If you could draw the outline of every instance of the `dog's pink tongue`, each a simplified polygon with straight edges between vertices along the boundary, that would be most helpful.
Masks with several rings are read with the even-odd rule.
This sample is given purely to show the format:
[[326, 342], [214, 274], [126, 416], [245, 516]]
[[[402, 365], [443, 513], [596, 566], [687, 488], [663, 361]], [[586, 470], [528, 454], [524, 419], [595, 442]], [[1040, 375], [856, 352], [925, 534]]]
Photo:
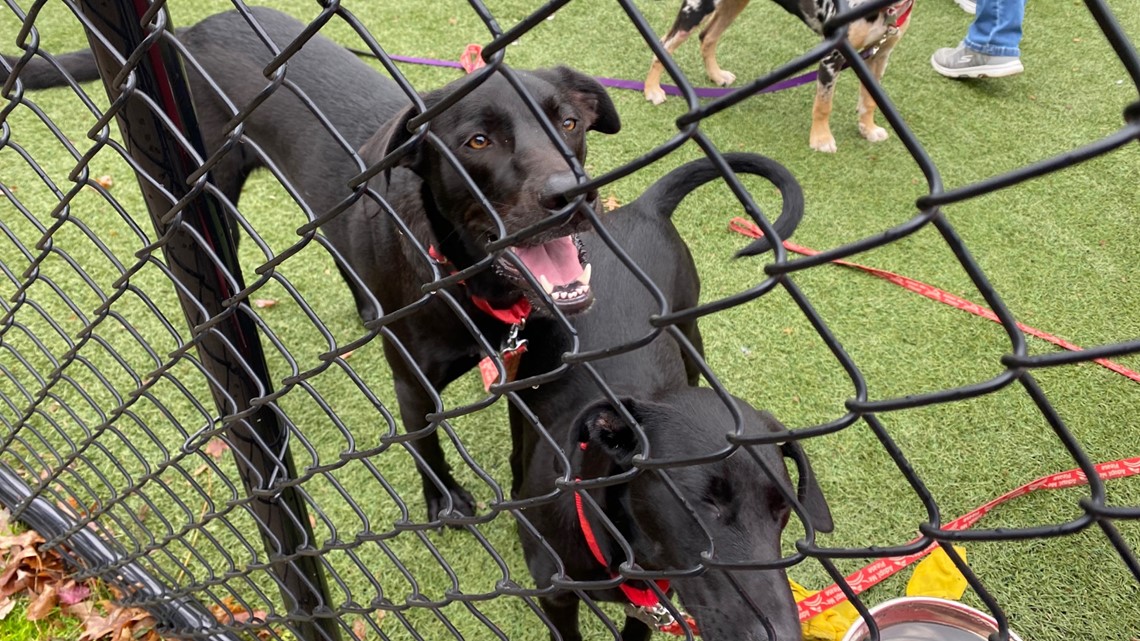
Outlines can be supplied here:
[[578, 249], [570, 236], [565, 236], [538, 246], [524, 247], [512, 247], [513, 251], [522, 261], [536, 278], [544, 275], [554, 287], [569, 285], [583, 274], [583, 268], [578, 259]]

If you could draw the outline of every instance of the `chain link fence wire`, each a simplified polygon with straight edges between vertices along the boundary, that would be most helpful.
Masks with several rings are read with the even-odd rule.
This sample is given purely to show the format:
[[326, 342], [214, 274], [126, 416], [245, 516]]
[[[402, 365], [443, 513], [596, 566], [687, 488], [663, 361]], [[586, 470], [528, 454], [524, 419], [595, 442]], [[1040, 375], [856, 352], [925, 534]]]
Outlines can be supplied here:
[[[460, 322], [480, 355], [497, 355], [503, 331], [467, 314], [459, 281], [492, 272], [502, 250], [551, 227], [510, 228], [490, 195], [484, 209], [502, 233], [484, 249], [491, 254], [452, 274], [418, 246], [434, 275], [408, 307], [388, 309], [360, 326], [324, 293], [295, 283], [289, 273], [322, 270], [339, 289], [338, 271], [363, 282], [320, 228], [362, 198], [397, 210], [369, 185], [417, 145], [445, 149], [432, 126], [452, 105], [498, 74], [536, 115], [543, 110], [518, 73], [506, 68], [508, 46], [571, 2], [552, 0], [505, 30], [487, 6], [471, 0], [470, 9], [486, 27], [485, 66], [426, 105], [375, 34], [337, 2], [321, 3], [317, 18], [291, 43], [265, 41], [264, 82], [239, 100], [207, 78], [212, 96], [192, 95], [186, 76], [204, 71], [173, 29], [183, 3], [65, 0], [95, 49], [107, 100], [67, 77], [65, 83], [96, 121], [80, 145], [38, 107], [29, 81], [34, 63], [67, 66], [40, 46], [36, 19], [47, 3], [7, 3], [8, 15], [22, 24], [2, 91], [0, 151], [38, 183], [18, 191], [0, 182], [8, 204], [0, 229], [4, 297], [0, 303], [0, 502], [71, 561], [79, 578], [97, 577], [119, 588], [123, 601], [152, 611], [164, 636], [189, 639], [332, 639], [543, 638], [556, 627], [539, 600], [568, 590], [586, 602], [583, 624], [592, 635], [617, 636], [622, 617], [592, 596], [621, 582], [716, 573], [738, 575], [818, 563], [864, 616], [868, 608], [844, 580], [842, 561], [912, 554], [938, 542], [967, 578], [970, 588], [1000, 625], [993, 639], [1009, 639], [1007, 612], [949, 544], [1059, 537], [1099, 529], [1138, 582], [1140, 565], [1116, 523], [1140, 517], [1140, 508], [1112, 504], [1084, 449], [1036, 381], [1035, 370], [1140, 352], [1140, 340], [1031, 356], [1024, 333], [940, 207], [1010, 187], [1110, 152], [1140, 138], [1140, 101], [1127, 106], [1119, 131], [1071, 151], [955, 189], [944, 190], [939, 170], [846, 36], [849, 25], [894, 3], [888, 0], [838, 7], [818, 45], [726, 96], [702, 103], [633, 1], [617, 0], [624, 14], [677, 82], [687, 107], [672, 137], [619, 168], [591, 177], [548, 122], [543, 126], [575, 175], [555, 224], [579, 214], [601, 229], [601, 219], [584, 197], [694, 142], [705, 152], [746, 211], [771, 238], [780, 235], [701, 127], [702, 122], [838, 51], [871, 94], [928, 183], [913, 218], [875, 235], [799, 259], [779, 247], [763, 258], [765, 278], [736, 295], [679, 308], [644, 274], [638, 280], [659, 307], [643, 335], [603, 350], [584, 350], [575, 341], [560, 366], [508, 383], [502, 359], [493, 361], [498, 383], [464, 401], [432, 389], [426, 431], [404, 434], [386, 373], [353, 365], [385, 351], [420, 382], [439, 378], [420, 369], [392, 325], [436, 301]], [[663, 479], [671, 500], [682, 506], [684, 472], [742, 451], [772, 479], [781, 474], [763, 448], [855, 428], [868, 428], [926, 511], [918, 539], [901, 545], [830, 548], [809, 524], [781, 558], [730, 560], [711, 550], [657, 570], [640, 568], [622, 523], [609, 522], [596, 498], [641, 476]], [[895, 398], [874, 398], [861, 371], [795, 281], [798, 273], [891, 243], [928, 228], [938, 231], [1009, 336], [998, 374], [973, 384]], [[630, 472], [582, 481], [571, 477], [572, 450], [558, 456], [562, 479], [544, 497], [514, 498], [505, 428], [490, 445], [456, 425], [507, 405], [530, 422], [534, 438], [562, 447], [525, 401], [530, 389], [583, 371], [601, 399], [619, 400], [596, 365], [662, 336], [675, 340], [737, 424], [712, 456], [635, 457]], [[1029, 527], [951, 530], [933, 494], [880, 419], [879, 414], [971, 399], [1009, 388], [1026, 393], [1089, 483], [1072, 520]], [[821, 424], [760, 435], [743, 433], [739, 408], [684, 329], [694, 321], [777, 291], [787, 293], [822, 339], [855, 390], [838, 417]], [[366, 163], [290, 79], [290, 59], [316, 34], [332, 25], [349, 29], [415, 104], [405, 143], [376, 163]], [[337, 178], [346, 198], [328, 210], [316, 210], [250, 133], [249, 117], [282, 91], [298, 95], [358, 170]], [[536, 533], [524, 508], [540, 511], [579, 489], [587, 513], [627, 556], [613, 561], [621, 576], [585, 581], [561, 574], [540, 588], [528, 574], [515, 531]], [[428, 434], [447, 442], [449, 459], [480, 501], [474, 516], [460, 514], [446, 499], [437, 519], [426, 519], [415, 470]], [[280, 220], [250, 220], [210, 175], [239, 154], [256, 154], [280, 185], [242, 198], [280, 201]], [[1103, 0], [1084, 1], [1135, 86], [1140, 88], [1140, 58]], [[202, 141], [193, 102], [221, 100], [231, 116], [221, 140]], [[119, 156], [136, 176], [142, 198], [121, 176], [115, 189], [92, 173], [93, 158]], [[24, 126], [50, 132], [51, 149], [20, 146], [13, 113]], [[113, 215], [114, 225], [96, 229], [72, 208], [95, 201]], [[733, 599], [774, 636], [771, 614], [739, 592]], [[545, 297], [553, 329], [573, 337], [575, 325]], [[288, 323], [257, 312], [276, 303], [300, 310]], [[809, 512], [790, 488], [778, 488], [799, 522]], [[258, 13], [235, 1], [234, 10], [259, 34]], [[51, 212], [30, 204], [36, 188], [51, 198]], [[625, 248], [601, 235], [622, 262], [634, 265]], [[296, 229], [286, 245], [269, 228]], [[489, 604], [511, 601], [509, 619]], [[465, 188], [478, 194], [477, 177], [464, 175]], [[641, 444], [649, 438], [626, 409]], [[807, 473], [799, 458], [790, 466], [803, 481]], [[709, 518], [690, 506], [684, 512], [697, 521]]]

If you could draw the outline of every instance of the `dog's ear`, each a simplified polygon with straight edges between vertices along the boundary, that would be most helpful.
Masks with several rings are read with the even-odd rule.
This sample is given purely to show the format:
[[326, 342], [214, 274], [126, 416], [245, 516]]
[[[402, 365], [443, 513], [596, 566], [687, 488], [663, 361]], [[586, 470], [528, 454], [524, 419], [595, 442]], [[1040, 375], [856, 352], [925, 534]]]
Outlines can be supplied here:
[[790, 441], [781, 445], [781, 450], [784, 456], [795, 462], [798, 470], [797, 498], [804, 508], [813, 528], [822, 532], [831, 532], [833, 528], [833, 521], [829, 506], [817, 481], [805, 451], [797, 441]]
[[[408, 122], [419, 113], [414, 106], [409, 105], [380, 127], [377, 131], [361, 148], [361, 156], [369, 165], [374, 164], [409, 141], [412, 137], [414, 132], [408, 130]], [[394, 167], [407, 167], [418, 173], [422, 166], [424, 157], [423, 148], [422, 142], [409, 150], [395, 163]]]
[[[589, 406], [581, 412], [575, 420], [575, 446], [582, 451], [601, 451], [609, 459], [618, 465], [624, 467], [629, 465], [633, 457], [640, 449], [640, 441], [634, 427], [629, 424], [609, 401], [603, 400]], [[622, 405], [640, 425], [643, 412], [639, 402], [629, 398], [622, 398]]]
[[603, 86], [595, 79], [573, 69], [563, 66], [547, 69], [535, 70], [533, 74], [546, 80], [565, 93], [589, 118], [587, 129], [607, 134], [614, 134], [620, 131], [621, 122], [613, 103]]

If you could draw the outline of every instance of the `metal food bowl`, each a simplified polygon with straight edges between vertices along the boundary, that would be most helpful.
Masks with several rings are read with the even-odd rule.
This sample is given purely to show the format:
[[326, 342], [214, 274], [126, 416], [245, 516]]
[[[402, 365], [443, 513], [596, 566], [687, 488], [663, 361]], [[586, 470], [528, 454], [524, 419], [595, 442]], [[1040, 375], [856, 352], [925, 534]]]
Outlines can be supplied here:
[[[870, 613], [878, 626], [881, 641], [987, 641], [990, 635], [999, 629], [993, 616], [955, 601], [931, 597], [903, 597], [884, 602], [871, 608]], [[866, 641], [870, 636], [866, 623], [860, 618], [845, 634], [842, 641]], [[1009, 635], [1010, 641], [1023, 641], [1010, 630]]]

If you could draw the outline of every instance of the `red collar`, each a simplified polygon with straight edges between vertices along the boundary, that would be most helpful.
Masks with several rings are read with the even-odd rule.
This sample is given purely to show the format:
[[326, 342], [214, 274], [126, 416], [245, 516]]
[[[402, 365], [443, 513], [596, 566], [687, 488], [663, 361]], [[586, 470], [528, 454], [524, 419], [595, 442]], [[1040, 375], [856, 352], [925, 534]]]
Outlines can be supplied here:
[[[507, 325], [519, 325], [524, 323], [532, 311], [532, 306], [526, 297], [522, 296], [507, 308], [497, 308], [492, 306], [489, 301], [482, 297], [472, 295], [468, 297], [478, 309]], [[439, 265], [449, 267], [453, 273], [456, 271], [449, 260], [440, 253], [433, 244], [428, 247], [429, 256]]]
[[[581, 528], [588, 547], [596, 560], [604, 567], [608, 568], [609, 564], [601, 549], [596, 536], [585, 514], [581, 492], [575, 492], [575, 501], [579, 524]], [[659, 601], [656, 595], [652, 590], [647, 588], [643, 589], [635, 588], [627, 582], [623, 582], [618, 587], [632, 604], [639, 607], [652, 607], [658, 605]], [[667, 592], [671, 586], [668, 580], [657, 580], [655, 582], [662, 592]], [[611, 577], [616, 578], [617, 574], [611, 573]]]
[[897, 29], [903, 27], [909, 19], [913, 6], [915, 0], [904, 0], [894, 4], [887, 8], [886, 12], [888, 16], [897, 16], [894, 21], [894, 25]]
[[[608, 569], [610, 565], [601, 549], [597, 538], [586, 516], [580, 491], [576, 491], [574, 496], [578, 522], [588, 547], [597, 562], [603, 567]], [[624, 580], [617, 586], [634, 607], [650, 610], [663, 608], [655, 592], [648, 588], [636, 588]], [[679, 622], [669, 617], [669, 622], [658, 626], [658, 630], [677, 636], [685, 636], [685, 630]], [[664, 594], [671, 588], [668, 580], [661, 579], [653, 581]], [[699, 635], [696, 623], [691, 617], [685, 615], [686, 623], [695, 635]], [[587, 442], [581, 442], [578, 447], [584, 452], [587, 447]], [[610, 572], [611, 578], [618, 578], [618, 574]], [[574, 480], [581, 481], [580, 477]]]

